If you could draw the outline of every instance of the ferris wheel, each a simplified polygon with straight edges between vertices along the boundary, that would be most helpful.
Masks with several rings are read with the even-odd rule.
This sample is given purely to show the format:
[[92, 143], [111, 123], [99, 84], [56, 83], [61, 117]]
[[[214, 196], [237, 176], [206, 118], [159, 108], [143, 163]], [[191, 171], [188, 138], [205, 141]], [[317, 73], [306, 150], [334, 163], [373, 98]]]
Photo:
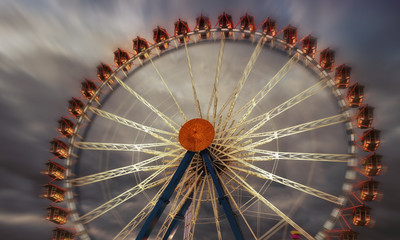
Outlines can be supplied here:
[[102, 62], [97, 68], [97, 80], [86, 79], [82, 84], [82, 97], [69, 100], [69, 116], [60, 118], [58, 131], [61, 135], [51, 141], [50, 151], [55, 157], [48, 161], [44, 173], [51, 178], [42, 196], [53, 202], [47, 209], [47, 219], [58, 225], [53, 231], [53, 239], [149, 239], [293, 239], [329, 239], [358, 240], [358, 228], [371, 223], [371, 210], [367, 203], [379, 197], [378, 184], [372, 177], [378, 175], [382, 168], [381, 155], [375, 153], [379, 145], [379, 131], [373, 128], [373, 108], [363, 103], [364, 87], [358, 83], [350, 83], [351, 67], [344, 64], [335, 65], [335, 51], [329, 48], [317, 50], [317, 38], [309, 35], [299, 39], [296, 27], [290, 25], [278, 31], [276, 21], [268, 17], [256, 28], [253, 16], [246, 14], [235, 25], [231, 15], [223, 12], [213, 27], [208, 17], [201, 15], [191, 31], [186, 21], [180, 19], [174, 23], [174, 33], [170, 36], [163, 27], [153, 29], [154, 45], [139, 36], [133, 40], [133, 53], [117, 48], [114, 54], [115, 67]]

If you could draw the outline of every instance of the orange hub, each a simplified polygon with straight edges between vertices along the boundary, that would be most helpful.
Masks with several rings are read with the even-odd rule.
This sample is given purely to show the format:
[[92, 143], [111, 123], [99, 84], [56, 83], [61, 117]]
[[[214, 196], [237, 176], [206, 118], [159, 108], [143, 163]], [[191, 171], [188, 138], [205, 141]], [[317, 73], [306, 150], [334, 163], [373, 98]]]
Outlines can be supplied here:
[[211, 123], [206, 120], [200, 118], [196, 118], [189, 121], [184, 124], [181, 128], [179, 132], [179, 142], [186, 150], [191, 151], [195, 151], [195, 152], [203, 150], [209, 146], [212, 142], [214, 138], [215, 133], [214, 128]]

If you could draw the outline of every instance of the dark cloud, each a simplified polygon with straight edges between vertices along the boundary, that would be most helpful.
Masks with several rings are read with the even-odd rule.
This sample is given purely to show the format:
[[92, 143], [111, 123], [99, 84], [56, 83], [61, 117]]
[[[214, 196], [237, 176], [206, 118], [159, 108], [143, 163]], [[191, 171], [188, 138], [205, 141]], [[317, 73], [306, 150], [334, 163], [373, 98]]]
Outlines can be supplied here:
[[[173, 32], [173, 22], [181, 17], [188, 20], [190, 26], [194, 26], [196, 16], [202, 12], [210, 16], [213, 24], [222, 11], [231, 12], [236, 22], [245, 11], [255, 15], [257, 25], [267, 16], [277, 18], [279, 29], [290, 23], [298, 27], [301, 36], [311, 32], [319, 38], [319, 46], [332, 46], [338, 50], [338, 62], [347, 62], [354, 67], [354, 80], [367, 86], [367, 102], [376, 107], [376, 127], [383, 130], [383, 145], [379, 152], [383, 154], [387, 174], [376, 179], [382, 183], [384, 196], [381, 202], [373, 203], [373, 218], [377, 221], [373, 229], [359, 229], [363, 232], [362, 239], [395, 239], [398, 213], [400, 214], [397, 172], [400, 168], [396, 143], [400, 142], [400, 133], [398, 104], [400, 100], [399, 89], [400, 70], [398, 66], [400, 62], [398, 41], [400, 33], [397, 29], [396, 23], [400, 22], [399, 5], [396, 1], [387, 1], [380, 3], [373, 1], [274, 1], [177, 1], [88, 1], [60, 2], [62, 1], [27, 1], [4, 1], [0, 3], [0, 126], [1, 157], [0, 182], [1, 191], [0, 239], [48, 239], [54, 225], [43, 220], [49, 201], [38, 198], [48, 178], [39, 174], [44, 168], [44, 163], [51, 157], [48, 152], [49, 142], [56, 135], [57, 119], [66, 113], [66, 105], [71, 96], [77, 96], [81, 81], [85, 78], [95, 78], [95, 67], [101, 60], [111, 63], [113, 50], [118, 47], [131, 49], [131, 39], [138, 35], [151, 39], [151, 29], [157, 25], [167, 28], [168, 32]], [[99, 240], [108, 235], [100, 223], [91, 227]], [[87, 203], [91, 208], [98, 199], [91, 199], [88, 191]], [[126, 206], [138, 206], [135, 199]], [[227, 221], [223, 219], [223, 227], [228, 230]], [[160, 101], [164, 95], [160, 94], [154, 101]], [[316, 207], [311, 214], [319, 215]], [[130, 220], [124, 216], [123, 223]], [[204, 232], [208, 228], [198, 227]], [[114, 196], [117, 192], [110, 191]], [[179, 54], [172, 56], [179, 58]]]

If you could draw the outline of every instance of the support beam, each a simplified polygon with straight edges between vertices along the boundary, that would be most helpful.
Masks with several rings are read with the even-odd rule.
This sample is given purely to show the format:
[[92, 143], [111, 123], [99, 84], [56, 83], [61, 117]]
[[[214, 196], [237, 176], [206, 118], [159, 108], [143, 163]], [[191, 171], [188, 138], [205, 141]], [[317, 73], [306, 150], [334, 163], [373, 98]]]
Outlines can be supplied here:
[[151, 232], [153, 227], [157, 222], [165, 208], [169, 202], [169, 200], [173, 193], [176, 187], [177, 186], [195, 154], [195, 152], [187, 151], [179, 166], [171, 179], [171, 180], [159, 199], [156, 204], [140, 231], [136, 239], [137, 240], [147, 239]]
[[219, 178], [217, 176], [210, 158], [212, 159], [210, 155], [209, 154], [208, 150], [202, 150], [201, 154], [214, 183], [214, 185], [216, 189], [219, 196], [219, 203], [222, 205], [231, 227], [233, 232], [236, 239], [237, 240], [242, 240], [244, 239], [241, 231], [237, 222], [236, 218], [233, 213], [231, 206], [227, 197], [225, 194], [220, 182]]

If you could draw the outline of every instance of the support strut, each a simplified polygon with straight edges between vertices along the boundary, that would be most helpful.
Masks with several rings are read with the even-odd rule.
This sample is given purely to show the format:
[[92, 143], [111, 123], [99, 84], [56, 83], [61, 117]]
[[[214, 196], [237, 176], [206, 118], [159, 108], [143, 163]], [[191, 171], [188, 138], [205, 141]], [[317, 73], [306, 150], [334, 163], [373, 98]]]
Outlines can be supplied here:
[[201, 152], [202, 157], [206, 164], [206, 166], [212, 178], [215, 187], [219, 196], [218, 201], [219, 199], [219, 205], [220, 203], [223, 207], [225, 213], [230, 225], [233, 232], [236, 240], [242, 240], [244, 239], [241, 231], [238, 224], [235, 216], [233, 213], [228, 197], [226, 196], [219, 180], [213, 166], [213, 162], [212, 158], [207, 149], [206, 149], [202, 151]]
[[170, 182], [161, 195], [159, 199], [151, 212], [145, 222], [136, 238], [136, 240], [148, 239], [149, 235], [150, 235], [152, 230], [169, 202], [169, 200], [189, 165], [196, 152], [187, 151], [180, 164], [172, 177]]

